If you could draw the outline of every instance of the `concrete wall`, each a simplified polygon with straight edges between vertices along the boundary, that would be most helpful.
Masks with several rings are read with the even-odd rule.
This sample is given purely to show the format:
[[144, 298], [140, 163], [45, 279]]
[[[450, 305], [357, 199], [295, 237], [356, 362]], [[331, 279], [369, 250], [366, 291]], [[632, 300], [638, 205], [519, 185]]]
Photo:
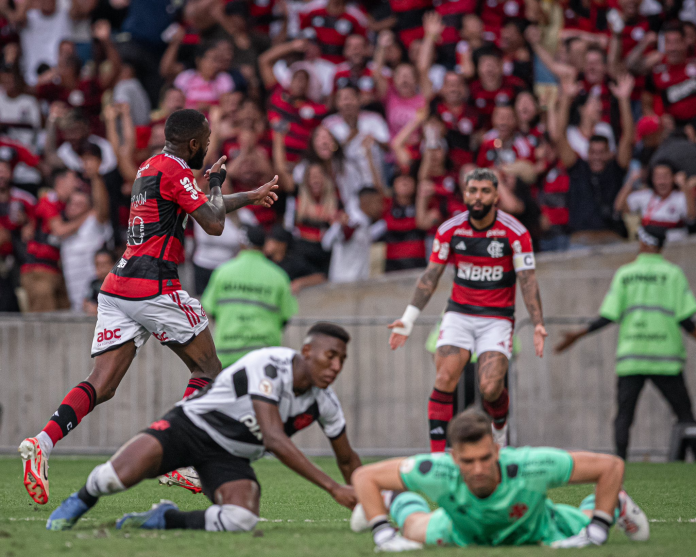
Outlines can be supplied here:
[[[563, 330], [595, 315], [617, 267], [635, 258], [636, 244], [538, 257], [538, 274], [549, 336], [545, 358], [539, 361], [533, 354], [531, 334], [522, 300], [518, 299], [518, 333], [522, 348], [511, 373], [513, 423], [516, 443], [602, 450], [611, 450], [615, 376], [612, 368], [617, 328], [610, 327], [586, 339], [561, 357], [550, 352]], [[335, 388], [343, 404], [352, 443], [366, 454], [391, 454], [425, 449], [428, 445], [425, 409], [435, 373], [431, 357], [424, 349], [425, 341], [448, 297], [453, 273], [448, 271], [405, 348], [393, 353], [388, 350], [386, 324], [401, 313], [411, 296], [418, 273], [404, 273], [353, 285], [326, 285], [307, 290], [300, 295], [301, 316], [288, 327], [285, 344], [298, 348], [308, 325], [318, 318], [345, 323], [353, 336], [347, 362]], [[69, 388], [86, 377], [92, 367], [89, 353], [94, 323], [92, 319], [61, 316], [5, 316], [0, 316], [0, 403], [4, 410], [0, 436], [0, 450], [14, 450], [21, 439], [40, 430]], [[170, 351], [151, 340], [140, 352], [113, 400], [97, 408], [59, 447], [74, 452], [109, 452], [164, 413], [181, 395], [187, 381], [187, 370]], [[631, 448], [635, 457], [665, 454], [673, 417], [652, 386], [647, 386], [639, 404]], [[683, 267], [692, 285], [696, 289], [696, 240], [668, 247], [665, 256]], [[297, 435], [298, 444], [314, 453], [330, 450], [317, 425]], [[692, 368], [696, 355], [696, 344], [689, 343], [688, 381], [692, 392], [696, 391]]]

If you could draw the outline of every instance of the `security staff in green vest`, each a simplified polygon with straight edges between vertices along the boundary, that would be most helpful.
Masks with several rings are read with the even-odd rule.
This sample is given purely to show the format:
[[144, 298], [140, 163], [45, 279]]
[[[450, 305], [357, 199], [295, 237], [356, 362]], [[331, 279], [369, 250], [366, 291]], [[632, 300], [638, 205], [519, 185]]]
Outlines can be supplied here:
[[254, 226], [246, 228], [245, 248], [233, 259], [219, 266], [213, 273], [201, 300], [202, 305], [207, 314], [215, 320], [214, 340], [218, 356], [224, 368], [234, 363], [252, 350], [281, 344], [283, 330], [289, 319], [298, 312], [297, 300], [292, 294], [288, 275], [277, 265], [266, 258], [262, 251], [265, 239], [264, 228]]
[[[665, 240], [666, 229], [658, 226], [647, 226], [639, 229], [640, 253], [634, 261], [619, 268], [606, 295], [597, 318], [586, 328], [577, 332], [565, 332], [563, 341], [556, 346], [556, 353], [562, 352], [580, 338], [613, 322], [620, 324], [616, 358], [618, 412], [614, 421], [616, 450], [619, 457], [626, 458], [629, 439], [629, 432], [640, 393], [647, 379], [651, 380], [670, 405], [680, 423], [694, 422], [691, 403], [683, 375], [686, 353], [680, 327], [696, 339], [696, 324], [693, 319], [696, 312], [696, 300], [681, 268], [665, 260], [660, 253]], [[696, 455], [696, 442], [691, 446]]]

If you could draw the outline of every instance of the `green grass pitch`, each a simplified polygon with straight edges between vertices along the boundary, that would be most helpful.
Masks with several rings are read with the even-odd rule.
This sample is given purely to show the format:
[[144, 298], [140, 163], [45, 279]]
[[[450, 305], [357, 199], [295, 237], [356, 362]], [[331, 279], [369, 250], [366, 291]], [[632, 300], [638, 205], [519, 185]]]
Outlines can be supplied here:
[[[264, 459], [254, 465], [262, 486], [261, 521], [254, 533], [235, 534], [180, 531], [131, 531], [124, 533], [114, 530], [114, 523], [124, 512], [145, 510], [162, 498], [172, 499], [184, 510], [205, 508], [209, 502], [201, 495], [193, 495], [182, 489], [159, 486], [156, 481], [148, 481], [125, 493], [105, 498], [70, 532], [49, 532], [45, 530], [46, 518], [61, 500], [82, 486], [91, 469], [106, 458], [73, 458], [56, 456], [51, 461], [51, 500], [47, 506], [35, 505], [28, 497], [21, 483], [21, 466], [19, 458], [0, 457], [0, 557], [104, 556], [151, 557], [200, 556], [205, 557], [226, 556], [338, 557], [373, 554], [373, 543], [369, 533], [353, 534], [348, 527], [349, 512], [333, 502], [327, 494], [303, 480], [275, 460]], [[539, 547], [497, 548], [428, 548], [426, 553], [444, 557], [465, 552], [478, 557], [549, 555], [558, 553], [575, 555], [581, 552], [590, 556], [662, 556], [677, 557], [696, 556], [696, 464], [654, 464], [634, 463], [627, 466], [626, 487], [652, 520], [652, 539], [646, 543], [631, 543], [619, 532], [613, 531], [609, 543], [602, 547], [577, 550], [555, 550]], [[558, 503], [578, 504], [590, 491], [589, 486], [573, 486], [554, 490], [550, 495]], [[338, 479], [338, 472], [331, 458], [316, 459], [317, 464]]]

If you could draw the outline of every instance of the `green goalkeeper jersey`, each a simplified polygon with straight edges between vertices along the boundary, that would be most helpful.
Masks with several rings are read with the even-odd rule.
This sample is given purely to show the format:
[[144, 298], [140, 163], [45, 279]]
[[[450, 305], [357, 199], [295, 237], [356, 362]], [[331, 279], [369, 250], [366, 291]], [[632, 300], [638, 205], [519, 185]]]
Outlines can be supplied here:
[[566, 505], [554, 505], [547, 497], [547, 489], [567, 485], [573, 468], [573, 459], [569, 453], [560, 449], [523, 447], [501, 449], [499, 457], [501, 482], [490, 497], [481, 499], [473, 495], [464, 482], [459, 469], [449, 454], [444, 453], [419, 455], [405, 459], [401, 466], [402, 481], [408, 490], [421, 493], [441, 508], [433, 517], [441, 523], [442, 510], [447, 515], [445, 519], [452, 526], [441, 528], [445, 533], [435, 543], [451, 543], [461, 546], [474, 545], [516, 545], [542, 543], [547, 544], [574, 534], [588, 524], [589, 520], [581, 511]]

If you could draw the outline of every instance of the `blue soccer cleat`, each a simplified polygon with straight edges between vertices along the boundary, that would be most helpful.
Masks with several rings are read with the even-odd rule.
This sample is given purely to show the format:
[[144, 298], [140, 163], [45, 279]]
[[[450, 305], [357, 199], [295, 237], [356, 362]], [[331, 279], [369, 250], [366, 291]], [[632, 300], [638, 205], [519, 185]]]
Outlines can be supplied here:
[[46, 525], [46, 530], [59, 531], [68, 530], [72, 528], [79, 518], [88, 511], [90, 507], [79, 498], [76, 491], [66, 499], [61, 504], [50, 516]]
[[153, 504], [151, 510], [139, 513], [128, 513], [116, 522], [116, 529], [132, 528], [151, 529], [165, 529], [165, 520], [164, 515], [168, 510], [179, 509], [176, 504], [167, 500], [162, 500], [157, 504]]

